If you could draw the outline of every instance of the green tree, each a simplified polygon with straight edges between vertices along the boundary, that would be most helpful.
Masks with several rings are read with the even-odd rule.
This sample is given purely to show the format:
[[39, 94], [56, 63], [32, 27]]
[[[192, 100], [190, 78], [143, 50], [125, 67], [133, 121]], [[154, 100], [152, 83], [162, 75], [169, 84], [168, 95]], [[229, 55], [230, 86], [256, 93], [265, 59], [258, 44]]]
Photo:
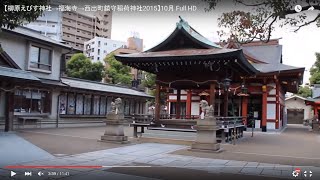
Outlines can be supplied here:
[[0, 27], [3, 27], [9, 29], [13, 29], [18, 26], [26, 22], [31, 22], [35, 20], [40, 16], [41, 16], [43, 12], [39, 9], [30, 11], [8, 11], [9, 4], [10, 5], [24, 5], [25, 7], [29, 6], [40, 5], [47, 5], [48, 0], [3, 0], [1, 1], [0, 10]]
[[148, 72], [146, 72], [145, 75], [145, 77], [142, 81], [142, 85], [151, 89], [155, 88], [156, 75]]
[[316, 61], [313, 65], [310, 70], [310, 76], [311, 74], [310, 80], [309, 78], [311, 84], [320, 84], [320, 53], [315, 53], [316, 57]]
[[312, 97], [312, 91], [310, 87], [308, 86], [300, 86], [297, 94], [300, 96], [307, 98], [308, 97]]
[[[267, 42], [269, 41], [272, 33], [278, 25], [279, 29], [285, 26], [290, 26], [294, 27], [296, 32], [303, 27], [311, 24], [316, 23], [319, 28], [320, 24], [320, 1], [312, 0], [263, 0], [232, 0], [235, 5], [235, 10], [228, 12], [224, 12], [218, 20], [219, 22], [219, 26], [229, 30], [226, 31], [218, 31], [219, 36], [227, 38], [230, 37], [230, 33], [239, 43], [248, 43], [254, 40], [259, 40]], [[203, 0], [209, 6], [205, 9], [208, 11], [214, 10], [220, 3], [224, 5], [233, 5], [225, 1], [217, 0]], [[295, 6], [299, 4], [303, 7], [300, 12], [295, 12]], [[309, 8], [314, 8], [313, 13], [315, 15], [305, 15]]]
[[131, 69], [129, 66], [124, 65], [119, 61], [116, 60], [113, 53], [110, 53], [104, 60], [107, 64], [106, 75], [107, 75], [106, 79], [107, 79], [113, 84], [117, 84], [130, 85], [132, 80]]
[[75, 53], [67, 63], [67, 74], [70, 78], [71, 77], [90, 80], [95, 81], [101, 81], [104, 76], [104, 65], [100, 62], [93, 62], [82, 53], [77, 53], [76, 55]]

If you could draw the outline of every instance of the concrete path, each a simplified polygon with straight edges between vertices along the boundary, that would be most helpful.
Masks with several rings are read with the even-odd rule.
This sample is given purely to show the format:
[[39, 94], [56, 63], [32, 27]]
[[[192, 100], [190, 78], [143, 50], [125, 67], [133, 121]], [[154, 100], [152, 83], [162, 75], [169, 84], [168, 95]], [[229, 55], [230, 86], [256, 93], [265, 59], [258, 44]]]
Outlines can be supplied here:
[[[152, 167], [163, 167], [182, 168], [188, 170], [198, 170], [210, 173], [218, 174], [222, 173], [240, 175], [249, 175], [265, 177], [282, 177], [286, 179], [303, 179], [303, 172], [307, 170], [307, 176], [310, 176], [309, 172], [312, 171], [312, 177], [308, 177], [308, 179], [315, 179], [320, 178], [320, 167], [308, 166], [304, 166], [296, 167], [288, 165], [272, 164], [253, 162], [229, 160], [205, 158], [199, 158], [199, 157], [170, 154], [175, 151], [188, 148], [188, 146], [168, 144], [148, 143], [142, 143], [144, 144], [139, 144], [92, 152], [62, 157], [58, 157], [53, 159], [33, 161], [28, 163], [23, 163], [23, 165], [59, 165], [88, 166], [104, 166], [97, 169], [87, 168], [89, 169], [55, 169], [55, 171], [71, 173], [69, 177], [61, 176], [54, 176], [54, 178], [62, 178], [67, 180], [76, 179], [84, 179], [90, 175], [90, 178], [95, 179], [113, 177], [121, 179], [127, 178], [130, 176], [107, 171], [112, 171], [112, 168], [119, 167], [145, 168]], [[292, 176], [292, 171], [296, 168], [301, 168], [301, 174], [296, 178]], [[41, 171], [47, 174], [48, 170], [39, 168], [41, 169], [33, 169], [34, 174]], [[15, 169], [21, 177], [25, 169]], [[2, 174], [9, 173], [10, 169], [2, 170]]]
[[[309, 132], [307, 128], [301, 125], [289, 125], [285, 131], [281, 132], [255, 132], [254, 137], [251, 137], [251, 133], [245, 133], [243, 138], [236, 142], [236, 145], [228, 144], [222, 144], [222, 148], [226, 151], [218, 154], [206, 153], [191, 153], [186, 150], [180, 150], [173, 153], [179, 155], [195, 156], [205, 158], [258, 162], [302, 166], [320, 166], [320, 134]], [[89, 127], [85, 128], [69, 128], [47, 129], [37, 129], [20, 131], [16, 134], [39, 147], [55, 155], [69, 155], [101, 150], [119, 147], [119, 145], [97, 142], [97, 141], [105, 131], [105, 127]], [[131, 144], [142, 143], [153, 143], [191, 145], [196, 134], [188, 132], [156, 131], [147, 130], [140, 139], [130, 137], [133, 128], [126, 127], [125, 132], [129, 137]]]
[[32, 161], [46, 159], [55, 158], [52, 155], [29, 142], [18, 136], [13, 133], [8, 133], [0, 132], [0, 167], [4, 166], [5, 165], [22, 163]]

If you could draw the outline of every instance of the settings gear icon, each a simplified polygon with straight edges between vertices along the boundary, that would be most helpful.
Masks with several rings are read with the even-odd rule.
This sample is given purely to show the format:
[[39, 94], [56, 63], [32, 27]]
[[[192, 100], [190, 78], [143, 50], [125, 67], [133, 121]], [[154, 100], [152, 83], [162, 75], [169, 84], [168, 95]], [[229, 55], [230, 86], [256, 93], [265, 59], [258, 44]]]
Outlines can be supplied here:
[[298, 177], [301, 171], [298, 167], [297, 169], [295, 169], [292, 173], [293, 177]]
[[294, 177], [298, 177], [299, 176], [299, 172], [295, 171], [293, 171], [292, 174]]

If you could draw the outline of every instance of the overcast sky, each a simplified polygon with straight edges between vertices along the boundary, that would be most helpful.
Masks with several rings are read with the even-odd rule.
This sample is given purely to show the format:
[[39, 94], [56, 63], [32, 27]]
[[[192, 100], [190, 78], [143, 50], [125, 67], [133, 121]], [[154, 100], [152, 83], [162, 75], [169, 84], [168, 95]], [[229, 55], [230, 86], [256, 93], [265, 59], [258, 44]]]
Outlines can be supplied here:
[[[112, 31], [112, 39], [126, 41], [126, 38], [133, 34], [131, 32], [138, 32], [140, 36], [144, 41], [145, 50], [156, 45], [165, 39], [175, 28], [176, 24], [179, 20], [178, 16], [180, 15], [195, 29], [204, 36], [214, 41], [219, 40], [217, 33], [219, 29], [217, 19], [223, 11], [230, 9], [226, 7], [222, 9], [209, 12], [205, 12], [201, 6], [198, 7], [196, 12], [191, 12], [157, 13], [158, 12], [150, 13], [139, 12], [133, 13], [116, 12], [113, 14]], [[311, 25], [301, 29], [298, 33], [293, 32], [293, 28], [277, 28], [275, 32], [273, 33], [272, 38], [281, 38], [280, 42], [283, 46], [283, 63], [294, 66], [307, 68], [304, 74], [304, 83], [309, 82], [309, 69], [315, 61], [315, 52], [320, 52], [320, 47], [318, 44], [320, 41], [320, 28], [317, 28], [316, 25]]]
[[[177, 11], [176, 9], [172, 12], [157, 12], [153, 11], [143, 12], [121, 12], [117, 11], [113, 12], [112, 32], [111, 39], [124, 41], [131, 36], [133, 32], [137, 32], [144, 42], [145, 50], [150, 48], [156, 45], [168, 37], [175, 28], [176, 24], [179, 20], [178, 15], [182, 16], [191, 26], [204, 36], [214, 41], [219, 41], [217, 33], [219, 29], [217, 20], [223, 12], [227, 12], [244, 7], [239, 6], [235, 7], [232, 1], [223, 1], [215, 10], [207, 12], [203, 11], [207, 4], [200, 0], [181, 0], [177, 1], [171, 0], [155, 0], [151, 1], [139, 0], [107, 0], [109, 1], [95, 0], [88, 1], [82, 0], [68, 0], [68, 3], [80, 5], [90, 4], [95, 5], [173, 5], [173, 7], [187, 5], [196, 6], [196, 11]], [[320, 28], [317, 28], [315, 24], [304, 27], [296, 33], [293, 32], [293, 28], [282, 28], [278, 27], [275, 32], [273, 32], [272, 38], [281, 38], [280, 42], [283, 46], [283, 63], [286, 64], [299, 67], [305, 67], [304, 80], [305, 83], [309, 81], [309, 69], [315, 61], [315, 52], [320, 52], [320, 46], [315, 43], [320, 43]], [[316, 13], [316, 11], [310, 11], [306, 14], [312, 18]]]

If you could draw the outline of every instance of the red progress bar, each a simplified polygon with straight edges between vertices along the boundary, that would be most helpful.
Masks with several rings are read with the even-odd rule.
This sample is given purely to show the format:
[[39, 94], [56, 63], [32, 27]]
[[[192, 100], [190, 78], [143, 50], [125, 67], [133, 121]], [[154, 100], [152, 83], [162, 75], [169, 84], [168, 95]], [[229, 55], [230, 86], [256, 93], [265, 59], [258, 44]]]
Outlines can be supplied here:
[[10, 166], [5, 166], [6, 169], [26, 169], [37, 168], [35, 169], [48, 168], [52, 169], [54, 168], [65, 169], [63, 168], [73, 169], [77, 169], [84, 168], [88, 169], [92, 168], [96, 169], [98, 168], [102, 168], [102, 166], [49, 166], [51, 165], [47, 166], [36, 165], [28, 166], [22, 166], [18, 165], [16, 166], [12, 166], [8, 165]]

